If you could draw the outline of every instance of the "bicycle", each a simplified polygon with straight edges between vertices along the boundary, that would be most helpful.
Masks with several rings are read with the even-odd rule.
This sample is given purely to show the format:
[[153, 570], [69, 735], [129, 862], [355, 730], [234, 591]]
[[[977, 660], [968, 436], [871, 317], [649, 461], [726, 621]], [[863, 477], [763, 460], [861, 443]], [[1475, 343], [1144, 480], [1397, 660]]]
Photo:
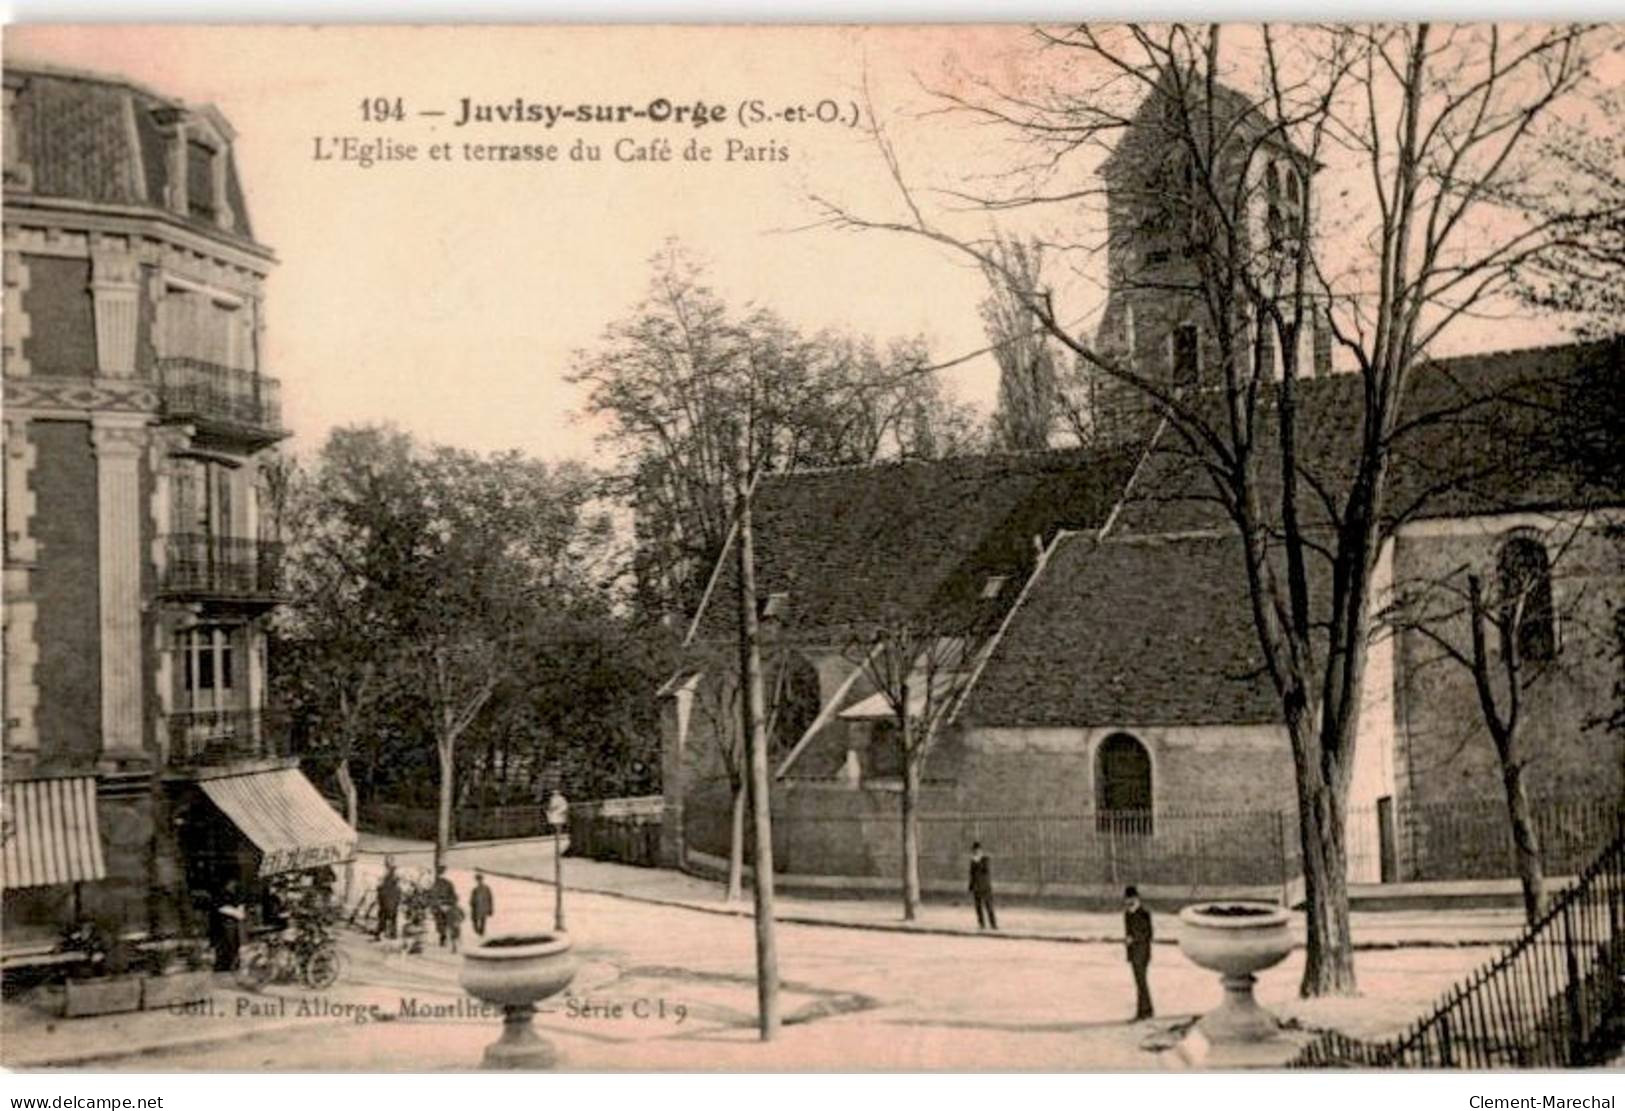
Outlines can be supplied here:
[[343, 971], [343, 956], [331, 936], [321, 929], [290, 929], [272, 930], [264, 936], [242, 966], [245, 980], [256, 989], [273, 982], [282, 983], [302, 982], [312, 990], [322, 990], [335, 984]]

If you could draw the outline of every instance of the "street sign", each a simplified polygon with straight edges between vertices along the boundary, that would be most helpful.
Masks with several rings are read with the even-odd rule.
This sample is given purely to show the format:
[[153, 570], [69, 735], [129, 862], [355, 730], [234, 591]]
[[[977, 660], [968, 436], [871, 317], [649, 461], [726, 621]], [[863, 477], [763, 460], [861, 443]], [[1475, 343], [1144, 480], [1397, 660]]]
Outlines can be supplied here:
[[547, 806], [546, 816], [549, 823], [556, 828], [567, 824], [568, 816], [568, 801], [560, 792], [554, 791], [551, 796]]

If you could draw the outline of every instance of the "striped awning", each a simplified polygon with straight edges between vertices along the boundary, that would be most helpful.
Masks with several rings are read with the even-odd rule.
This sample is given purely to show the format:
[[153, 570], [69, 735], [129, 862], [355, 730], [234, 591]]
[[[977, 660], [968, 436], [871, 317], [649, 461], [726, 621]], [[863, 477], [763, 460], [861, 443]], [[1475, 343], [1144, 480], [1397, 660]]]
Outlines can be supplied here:
[[261, 852], [260, 876], [337, 864], [352, 858], [358, 839], [356, 831], [337, 813], [297, 769], [278, 770], [203, 780], [199, 786]]
[[95, 778], [91, 777], [9, 781], [4, 787], [0, 858], [0, 886], [11, 889], [67, 884], [104, 879], [107, 875], [97, 819]]

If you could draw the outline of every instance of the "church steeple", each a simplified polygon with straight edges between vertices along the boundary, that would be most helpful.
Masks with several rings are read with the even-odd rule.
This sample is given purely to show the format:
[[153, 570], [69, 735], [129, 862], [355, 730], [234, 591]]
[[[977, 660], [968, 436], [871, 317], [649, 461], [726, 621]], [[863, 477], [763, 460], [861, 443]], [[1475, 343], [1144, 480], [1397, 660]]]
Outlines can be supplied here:
[[[1312, 161], [1274, 134], [1266, 119], [1243, 94], [1221, 85], [1212, 90], [1169, 74], [1149, 94], [1101, 170], [1106, 185], [1108, 298], [1095, 343], [1104, 353], [1166, 389], [1187, 391], [1218, 387], [1224, 380], [1208, 289], [1218, 262], [1245, 259], [1252, 265], [1305, 234]], [[1110, 379], [1097, 389], [1097, 433], [1111, 440], [1132, 439], [1145, 434], [1155, 408], [1143, 391]], [[1317, 328], [1307, 330], [1299, 366], [1324, 373], [1330, 352]], [[1280, 372], [1278, 352], [1265, 343], [1257, 370], [1272, 377]], [[1230, 323], [1235, 335], [1248, 335], [1253, 324], [1242, 315]], [[1249, 341], [1236, 349], [1253, 352]]]

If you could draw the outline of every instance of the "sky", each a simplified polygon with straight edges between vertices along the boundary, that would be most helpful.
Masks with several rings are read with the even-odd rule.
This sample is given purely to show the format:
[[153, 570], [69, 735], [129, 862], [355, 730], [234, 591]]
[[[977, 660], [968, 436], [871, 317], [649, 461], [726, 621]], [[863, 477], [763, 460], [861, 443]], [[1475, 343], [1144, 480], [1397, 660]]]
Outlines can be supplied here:
[[[592, 346], [608, 323], [628, 313], [647, 287], [649, 257], [674, 236], [709, 264], [715, 287], [732, 302], [755, 301], [810, 329], [829, 327], [884, 338], [924, 334], [937, 357], [950, 360], [984, 345], [976, 305], [986, 290], [981, 276], [936, 248], [893, 235], [813, 229], [812, 192], [831, 194], [871, 211], [888, 211], [896, 199], [875, 148], [859, 129], [815, 120], [736, 126], [740, 101], [761, 101], [765, 109], [833, 103], [847, 120], [867, 78], [874, 103], [902, 111], [943, 66], [969, 55], [985, 66], [1026, 41], [1018, 28], [611, 28], [21, 27], [7, 29], [6, 57], [119, 74], [189, 103], [213, 103], [239, 132], [233, 146], [256, 237], [280, 259], [267, 288], [264, 370], [283, 381], [284, 413], [297, 452], [313, 451], [331, 426], [387, 420], [424, 438], [485, 451], [515, 448], [546, 459], [591, 457], [600, 427], [581, 414], [583, 395], [565, 380], [575, 351]], [[456, 127], [464, 97], [483, 104], [550, 103], [723, 105], [723, 124], [474, 124]], [[465, 160], [462, 143], [559, 145], [561, 161], [513, 163]], [[344, 140], [417, 145], [417, 159], [360, 163], [316, 156], [317, 137], [329, 154]], [[985, 357], [945, 373], [957, 397], [989, 410], [997, 373]], [[615, 161], [617, 138], [642, 146], [660, 137], [674, 144], [672, 162]], [[406, 120], [363, 120], [362, 102], [402, 100]], [[567, 151], [580, 138], [602, 146], [600, 163], [570, 162]], [[710, 164], [681, 158], [690, 139], [714, 148]], [[725, 161], [731, 139], [769, 158]], [[430, 145], [452, 142], [456, 161], [429, 161]], [[944, 129], [899, 117], [909, 140], [927, 125], [939, 141]]]
[[[978, 270], [945, 249], [905, 235], [818, 228], [814, 194], [882, 219], [905, 214], [874, 141], [849, 123], [867, 96], [912, 185], [971, 182], [1010, 163], [1014, 153], [996, 131], [925, 111], [928, 88], [973, 92], [975, 80], [1031, 89], [1058, 75], [1034, 56], [1031, 32], [1019, 26], [500, 27], [31, 26], [6, 28], [6, 57], [120, 74], [192, 104], [213, 103], [239, 132], [233, 146], [255, 233], [281, 260], [268, 284], [263, 369], [280, 379], [295, 452], [312, 452], [333, 426], [389, 421], [427, 440], [486, 451], [516, 449], [544, 459], [612, 460], [579, 388], [565, 380], [578, 351], [593, 348], [607, 324], [630, 313], [648, 285], [649, 259], [672, 236], [708, 264], [713, 284], [733, 304], [757, 303], [810, 330], [833, 328], [878, 339], [924, 335], [937, 361], [956, 361], [986, 345], [977, 307], [987, 288]], [[726, 113], [722, 122], [475, 122], [457, 127], [465, 101], [483, 106], [650, 105], [656, 101]], [[1561, 328], [1488, 320], [1457, 329], [1454, 352], [1561, 340]], [[986, 414], [994, 406], [998, 372], [985, 354], [941, 372], [951, 392]], [[557, 146], [557, 161], [472, 161], [464, 144]], [[416, 157], [362, 163], [342, 157], [343, 143], [415, 147]], [[1099, 291], [1085, 288], [1069, 307], [1069, 323], [1087, 329], [1099, 307]], [[770, 113], [799, 108], [807, 118], [739, 123], [753, 103]], [[572, 161], [578, 140], [600, 146], [599, 162]], [[987, 218], [958, 216], [955, 231], [985, 233]], [[712, 149], [709, 163], [682, 157], [691, 141]], [[406, 117], [365, 119], [363, 104], [378, 105]], [[638, 158], [666, 141], [670, 161]], [[449, 142], [452, 159], [433, 159], [432, 148]]]

